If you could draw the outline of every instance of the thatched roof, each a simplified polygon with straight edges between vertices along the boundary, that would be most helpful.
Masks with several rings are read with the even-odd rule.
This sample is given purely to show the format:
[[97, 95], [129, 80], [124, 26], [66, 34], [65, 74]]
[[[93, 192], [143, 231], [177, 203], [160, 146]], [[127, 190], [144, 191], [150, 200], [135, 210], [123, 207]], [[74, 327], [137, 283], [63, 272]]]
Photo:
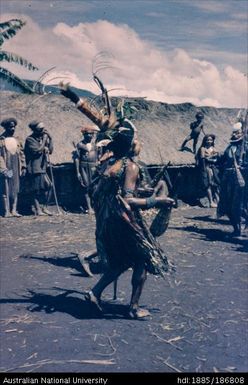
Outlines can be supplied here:
[[[192, 153], [178, 151], [179, 148], [186, 135], [190, 132], [189, 125], [195, 118], [196, 112], [200, 110], [205, 114], [205, 121], [204, 125], [206, 133], [214, 133], [216, 136], [216, 147], [222, 152], [226, 146], [232, 130], [232, 125], [235, 123], [238, 109], [206, 107], [197, 108], [193, 105], [188, 103], [180, 104], [170, 104], [155, 102], [137, 98], [133, 100], [137, 109], [135, 124], [138, 130], [139, 136], [143, 144], [141, 155], [141, 159], [148, 164], [157, 164], [166, 163], [170, 160], [172, 164], [190, 164], [194, 163], [194, 157]], [[77, 142], [80, 138], [80, 129], [82, 125], [89, 122], [87, 118], [81, 113], [77, 109], [72, 103], [60, 95], [48, 94], [42, 97], [31, 95], [26, 95], [5, 91], [0, 93], [1, 111], [1, 120], [13, 116], [18, 120], [18, 124], [16, 133], [22, 141], [31, 133], [28, 125], [32, 120], [37, 119], [42, 120], [53, 137], [55, 145], [55, 149], [51, 159], [54, 164], [71, 162], [71, 153], [73, 149], [72, 141]], [[188, 146], [192, 149], [192, 141]], [[199, 143], [200, 144], [202, 138], [202, 134]], [[160, 152], [162, 156], [161, 160]]]

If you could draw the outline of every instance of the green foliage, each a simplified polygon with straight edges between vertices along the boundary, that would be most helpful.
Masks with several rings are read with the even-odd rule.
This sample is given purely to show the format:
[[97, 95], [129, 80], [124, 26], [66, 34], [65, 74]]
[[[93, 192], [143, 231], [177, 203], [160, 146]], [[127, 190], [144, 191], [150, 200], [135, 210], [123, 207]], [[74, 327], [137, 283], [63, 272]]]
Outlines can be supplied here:
[[16, 35], [17, 31], [21, 29], [26, 23], [18, 19], [12, 19], [6, 22], [0, 23], [0, 46], [2, 45], [4, 41], [9, 39]]
[[0, 67], [0, 78], [4, 79], [9, 83], [14, 86], [17, 87], [26, 93], [34, 93], [33, 89], [25, 82], [21, 79], [15, 75], [10, 71], [2, 67]]
[[[39, 69], [27, 60], [20, 56], [13, 53], [2, 50], [2, 46], [5, 40], [7, 40], [15, 36], [16, 34], [26, 23], [21, 20], [17, 19], [12, 19], [5, 22], [0, 23], [0, 63], [5, 61], [11, 63], [15, 63], [21, 65], [25, 67], [29, 70], [37, 70]], [[30, 93], [36, 92], [26, 83], [18, 77], [11, 72], [4, 68], [0, 66], [0, 78], [4, 79], [11, 84], [20, 88], [25, 92]]]
[[4, 61], [11, 62], [24, 66], [30, 70], [38, 70], [38, 68], [34, 66], [33, 65], [33, 64], [27, 61], [27, 60], [20, 56], [10, 52], [0, 50], [0, 61]]

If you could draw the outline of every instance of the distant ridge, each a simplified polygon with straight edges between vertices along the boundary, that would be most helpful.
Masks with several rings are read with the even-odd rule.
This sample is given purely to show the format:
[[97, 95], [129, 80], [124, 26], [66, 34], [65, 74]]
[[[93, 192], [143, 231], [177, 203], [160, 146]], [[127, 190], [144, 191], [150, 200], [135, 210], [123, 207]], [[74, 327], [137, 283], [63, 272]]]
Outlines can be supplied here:
[[[18, 87], [19, 86], [14, 86], [7, 82], [1, 79], [0, 82], [0, 90], [3, 91], [10, 91], [14, 92], [21, 93], [23, 94], [23, 90]], [[71, 87], [80, 97], [93, 98], [97, 96], [89, 91], [81, 89], [75, 87]], [[45, 92], [57, 95], [60, 94], [58, 87], [54, 86], [46, 85], [45, 88]], [[30, 80], [24, 80], [31, 88], [36, 82], [37, 81]]]

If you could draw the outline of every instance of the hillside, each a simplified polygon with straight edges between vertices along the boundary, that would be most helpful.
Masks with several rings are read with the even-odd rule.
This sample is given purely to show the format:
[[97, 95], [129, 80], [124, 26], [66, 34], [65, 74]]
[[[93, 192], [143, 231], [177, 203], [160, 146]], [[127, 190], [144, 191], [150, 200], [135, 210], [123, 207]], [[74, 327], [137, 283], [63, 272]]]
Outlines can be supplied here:
[[[196, 111], [201, 110], [205, 115], [205, 129], [206, 133], [212, 133], [216, 134], [216, 147], [222, 152], [226, 146], [231, 133], [232, 127], [239, 109], [204, 107], [198, 108], [193, 105], [188, 103], [178, 104], [169, 104], [149, 101], [139, 98], [128, 100], [134, 102], [137, 109], [136, 116], [134, 122], [137, 127], [140, 139], [143, 144], [141, 159], [148, 164], [158, 164], [169, 162], [176, 165], [195, 163], [193, 153], [177, 151], [183, 140], [189, 132], [189, 125], [194, 119]], [[35, 119], [42, 120], [54, 138], [55, 148], [51, 161], [55, 164], [63, 163], [71, 161], [71, 153], [73, 149], [72, 141], [78, 141], [80, 138], [80, 129], [88, 120], [83, 114], [79, 112], [73, 104], [61, 95], [49, 94], [41, 97], [37, 95], [28, 95], [7, 91], [1, 91], [0, 95], [1, 109], [1, 120], [13, 116], [18, 120], [18, 125], [16, 133], [23, 142], [31, 132], [28, 126], [29, 122]], [[193, 148], [190, 142], [188, 147]], [[160, 151], [163, 159], [161, 161]]]

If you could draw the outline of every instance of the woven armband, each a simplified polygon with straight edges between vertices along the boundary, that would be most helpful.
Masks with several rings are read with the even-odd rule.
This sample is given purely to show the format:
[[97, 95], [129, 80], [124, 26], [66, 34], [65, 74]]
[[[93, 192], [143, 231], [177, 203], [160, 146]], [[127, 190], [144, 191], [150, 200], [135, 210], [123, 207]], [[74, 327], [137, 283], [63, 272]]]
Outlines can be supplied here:
[[154, 207], [156, 203], [156, 198], [154, 197], [150, 197], [146, 199], [146, 205], [148, 209]]
[[124, 189], [123, 191], [125, 196], [133, 196], [134, 194], [134, 190], [132, 189]]

